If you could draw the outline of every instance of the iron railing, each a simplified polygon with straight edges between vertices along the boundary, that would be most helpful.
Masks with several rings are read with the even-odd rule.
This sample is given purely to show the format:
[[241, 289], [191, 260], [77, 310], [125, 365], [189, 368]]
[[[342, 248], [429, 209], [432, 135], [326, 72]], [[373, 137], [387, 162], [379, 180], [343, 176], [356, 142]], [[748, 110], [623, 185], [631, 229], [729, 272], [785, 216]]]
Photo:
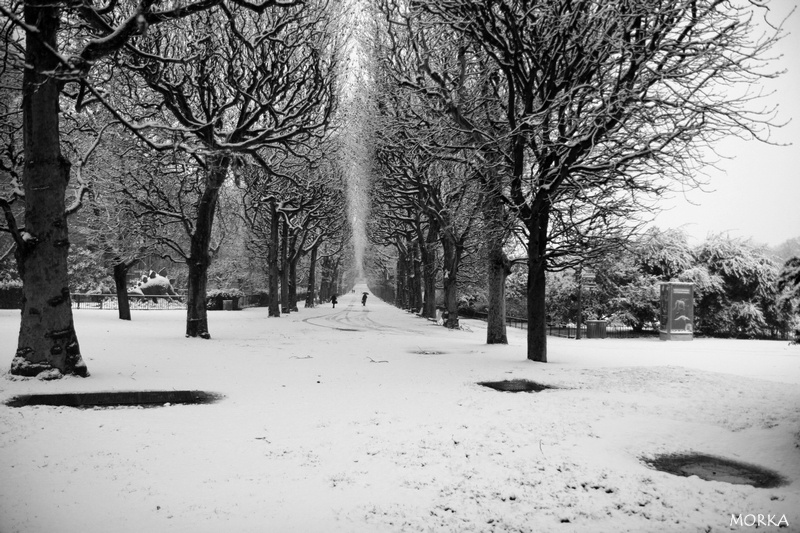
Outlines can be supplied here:
[[[180, 296], [158, 295], [145, 296], [135, 295], [128, 295], [130, 310], [175, 310], [186, 309], [185, 298]], [[87, 309], [118, 310], [118, 300], [116, 294], [90, 294], [72, 293], [71, 297], [73, 309]]]
[[[626, 326], [610, 325], [605, 326], [604, 338], [611, 338], [622, 339], [631, 338], [654, 337], [659, 335], [659, 331], [649, 329], [635, 330], [631, 327]], [[547, 334], [551, 336], [570, 338], [576, 338], [578, 328], [574, 325], [565, 324], [547, 324]], [[582, 325], [581, 330], [581, 336], [584, 338], [589, 338], [589, 331], [587, 326]]]
[[[185, 295], [128, 295], [130, 310], [186, 310], [186, 299]], [[71, 296], [73, 309], [87, 309], [118, 310], [117, 294], [97, 294], [73, 293]], [[249, 307], [264, 307], [268, 305], [268, 297], [262, 294], [235, 296], [236, 304], [233, 308], [238, 309]], [[223, 298], [219, 298], [219, 309], [223, 309]], [[207, 304], [207, 308], [214, 309]]]
[[[606, 338], [633, 338], [658, 336], [658, 331], [649, 329], [637, 331], [631, 327], [606, 325], [605, 330], [605, 334]], [[547, 335], [569, 338], [575, 338], [577, 333], [577, 326], [569, 324], [548, 324], [546, 327]], [[506, 316], [506, 325], [520, 329], [528, 329], [528, 323], [527, 319], [518, 317]], [[460, 310], [459, 314], [467, 318], [474, 318], [486, 321], [488, 313], [472, 311], [466, 312]], [[581, 329], [582, 337], [586, 338], [588, 331], [586, 325], [582, 325]]]

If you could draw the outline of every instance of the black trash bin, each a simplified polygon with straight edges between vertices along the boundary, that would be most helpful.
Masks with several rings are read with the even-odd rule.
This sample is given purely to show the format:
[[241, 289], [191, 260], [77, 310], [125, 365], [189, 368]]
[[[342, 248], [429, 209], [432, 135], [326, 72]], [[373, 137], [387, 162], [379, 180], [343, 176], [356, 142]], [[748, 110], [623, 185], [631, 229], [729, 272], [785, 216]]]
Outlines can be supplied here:
[[606, 327], [607, 323], [605, 320], [586, 320], [587, 328], [586, 338], [590, 339], [593, 338], [607, 338], [607, 331]]

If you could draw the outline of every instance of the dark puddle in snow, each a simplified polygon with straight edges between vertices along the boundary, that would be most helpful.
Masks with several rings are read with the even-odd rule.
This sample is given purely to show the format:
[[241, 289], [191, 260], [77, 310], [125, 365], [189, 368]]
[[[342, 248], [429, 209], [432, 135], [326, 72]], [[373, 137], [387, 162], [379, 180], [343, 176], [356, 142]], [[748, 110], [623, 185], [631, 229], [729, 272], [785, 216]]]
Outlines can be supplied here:
[[196, 390], [171, 390], [169, 391], [119, 391], [76, 393], [64, 393], [21, 395], [8, 400], [4, 403], [11, 407], [21, 407], [42, 405], [49, 406], [64, 406], [78, 408], [91, 408], [134, 407], [162, 407], [170, 405], [187, 404], [208, 404], [213, 403], [223, 398], [220, 394]]
[[781, 475], [771, 470], [754, 465], [710, 455], [693, 453], [691, 454], [664, 454], [649, 458], [642, 459], [645, 463], [657, 470], [679, 476], [686, 477], [695, 476], [708, 481], [717, 481], [734, 484], [749, 485], [759, 488], [774, 488], [788, 483]]
[[539, 392], [550, 389], [558, 389], [558, 387], [548, 385], [528, 380], [520, 379], [516, 379], [514, 380], [492, 381], [478, 382], [478, 384], [498, 391], [507, 392]]

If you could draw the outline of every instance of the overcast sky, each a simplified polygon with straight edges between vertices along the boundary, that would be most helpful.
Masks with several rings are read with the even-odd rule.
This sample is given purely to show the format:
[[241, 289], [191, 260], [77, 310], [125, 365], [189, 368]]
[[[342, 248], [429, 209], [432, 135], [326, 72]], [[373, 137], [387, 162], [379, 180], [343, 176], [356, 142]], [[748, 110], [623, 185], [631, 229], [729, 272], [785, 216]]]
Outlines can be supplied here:
[[748, 238], [760, 243], [777, 245], [790, 238], [800, 236], [800, 10], [796, 1], [778, 0], [773, 3], [776, 12], [788, 13], [791, 7], [795, 7], [795, 12], [785, 26], [790, 33], [774, 50], [774, 55], [784, 54], [776, 64], [787, 71], [779, 80], [768, 80], [765, 86], [776, 93], [769, 99], [778, 104], [780, 121], [792, 120], [789, 124], [774, 131], [773, 141], [790, 146], [773, 146], [753, 141], [729, 140], [718, 146], [718, 152], [733, 159], [721, 160], [717, 166], [720, 170], [710, 169], [706, 171], [712, 192], [695, 191], [685, 196], [679, 195], [661, 204], [669, 210], [656, 217], [655, 224], [662, 228], [682, 226], [695, 242], [701, 241], [710, 233], [726, 232], [733, 236]]

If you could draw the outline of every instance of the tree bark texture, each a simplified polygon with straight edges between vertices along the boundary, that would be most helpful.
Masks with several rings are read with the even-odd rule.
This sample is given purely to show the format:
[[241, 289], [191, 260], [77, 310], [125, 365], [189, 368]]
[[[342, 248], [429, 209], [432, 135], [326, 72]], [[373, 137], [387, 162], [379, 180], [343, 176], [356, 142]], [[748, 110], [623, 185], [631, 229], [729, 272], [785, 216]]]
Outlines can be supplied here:
[[422, 293], [423, 289], [423, 281], [420, 257], [420, 248], [417, 240], [412, 244], [412, 253], [410, 258], [411, 262], [412, 282], [412, 298], [411, 307], [413, 311], [418, 313], [422, 309], [423, 301], [423, 297]]
[[279, 294], [279, 269], [278, 264], [279, 242], [279, 222], [276, 201], [271, 199], [270, 206], [270, 242], [268, 258], [269, 266], [269, 304], [268, 317], [281, 317]]
[[423, 272], [424, 290], [424, 303], [423, 316], [430, 318], [436, 318], [436, 280], [437, 270], [436, 259], [434, 255], [432, 263], [425, 263]]
[[501, 195], [501, 174], [493, 168], [489, 173], [486, 185], [486, 197], [483, 203], [483, 214], [486, 227], [487, 269], [487, 295], [488, 303], [487, 326], [487, 344], [507, 344], [506, 305], [506, 280], [511, 271], [510, 262], [504, 250], [505, 234], [504, 207]]
[[289, 271], [288, 252], [289, 226], [286, 220], [282, 220], [282, 225], [280, 253], [280, 279], [281, 311], [285, 314], [289, 314], [290, 310], [289, 295]]
[[400, 250], [398, 256], [396, 274], [396, 291], [395, 304], [398, 308], [403, 309], [407, 308], [408, 296], [408, 286], [407, 282], [408, 278], [407, 271], [407, 254], [404, 250]]
[[582, 336], [582, 328], [583, 318], [582, 320], [583, 311], [582, 292], [581, 273], [579, 269], [578, 278], [577, 310], [576, 325], [576, 333], [575, 340], [581, 340]]
[[17, 350], [12, 362], [10, 372], [15, 375], [34, 376], [46, 372], [43, 376], [56, 377], [66, 374], [88, 376], [88, 370], [82, 358], [73, 320], [68, 282], [67, 262], [69, 245], [67, 220], [65, 214], [65, 193], [69, 178], [70, 164], [60, 151], [59, 106], [59, 89], [57, 81], [42, 73], [55, 71], [59, 62], [47, 48], [56, 50], [60, 16], [57, 4], [35, 5], [25, 2], [24, 13], [26, 23], [37, 28], [38, 36], [26, 35], [26, 68], [23, 75], [23, 142], [25, 157], [24, 177], [25, 207], [25, 231], [17, 236], [16, 256], [18, 269], [23, 282], [23, 300]]
[[547, 238], [547, 229], [549, 221], [549, 208], [543, 208], [528, 227], [529, 231], [528, 251], [527, 314], [528, 325], [527, 338], [527, 359], [539, 362], [547, 362], [546, 321], [545, 277], [546, 265], [545, 254]]
[[424, 245], [421, 247], [423, 283], [424, 287], [424, 296], [422, 316], [432, 319], [436, 317], [436, 277], [438, 268], [437, 261], [437, 250], [439, 235], [438, 222], [435, 217], [429, 217], [428, 232], [425, 238]]
[[507, 278], [510, 273], [510, 262], [503, 249], [502, 244], [495, 241], [488, 242], [487, 287], [488, 310], [487, 319], [487, 344], [507, 344], [506, 305], [506, 292], [505, 287]]
[[299, 310], [297, 303], [297, 264], [299, 260], [299, 255], [296, 257], [289, 261], [288, 286], [288, 297], [289, 309], [293, 312], [298, 312]]
[[305, 306], [308, 308], [312, 308], [316, 306], [315, 298], [316, 282], [316, 263], [318, 250], [318, 246], [314, 246], [311, 251], [309, 264], [308, 287]]
[[206, 303], [207, 275], [211, 260], [209, 251], [216, 208], [219, 197], [219, 191], [226, 178], [230, 161], [229, 156], [219, 155], [212, 155], [210, 159], [206, 175], [206, 184], [198, 206], [194, 230], [191, 236], [190, 249], [190, 255], [187, 261], [188, 270], [187, 299], [187, 314], [186, 337], [193, 337], [210, 338], [208, 325]]
[[444, 302], [448, 315], [445, 326], [451, 329], [459, 329], [458, 306], [458, 271], [460, 264], [462, 249], [461, 245], [455, 241], [445, 233], [442, 234], [443, 254], [443, 276]]
[[321, 302], [326, 302], [330, 300], [332, 287], [331, 280], [332, 271], [331, 266], [331, 259], [328, 257], [323, 257], [321, 268], [321, 275], [320, 292], [319, 294]]
[[129, 299], [127, 289], [127, 274], [131, 265], [124, 261], [116, 263], [113, 267], [113, 275], [118, 305], [118, 315], [120, 320], [131, 320], [131, 315]]
[[337, 295], [341, 294], [342, 276], [343, 273], [340, 270], [340, 265], [341, 257], [337, 257], [332, 263], [333, 267], [331, 278], [332, 288], [332, 294]]

